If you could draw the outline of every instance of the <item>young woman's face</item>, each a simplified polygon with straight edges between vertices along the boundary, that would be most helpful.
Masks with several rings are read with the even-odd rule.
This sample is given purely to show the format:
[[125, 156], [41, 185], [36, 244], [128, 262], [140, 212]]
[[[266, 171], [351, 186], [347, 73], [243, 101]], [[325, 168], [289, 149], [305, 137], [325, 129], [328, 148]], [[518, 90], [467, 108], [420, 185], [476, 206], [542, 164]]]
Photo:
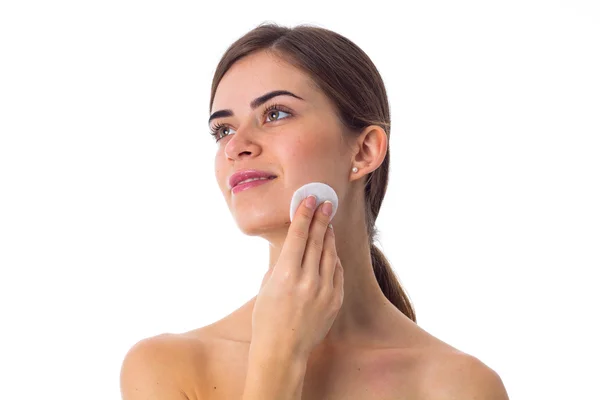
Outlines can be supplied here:
[[[216, 131], [215, 173], [219, 186], [238, 225], [244, 233], [255, 236], [289, 224], [289, 208], [292, 195], [296, 189], [309, 182], [323, 182], [334, 188], [338, 194], [345, 189], [351, 169], [350, 160], [344, 156], [347, 150], [342, 141], [342, 129], [333, 106], [327, 97], [314, 86], [306, 74], [268, 53], [259, 51], [236, 62], [220, 81], [215, 94], [211, 115], [223, 115], [220, 110], [231, 110], [230, 116], [218, 116], [210, 121], [211, 129]], [[229, 187], [229, 179], [232, 174], [245, 169], [255, 169], [269, 172], [278, 177], [266, 183], [234, 194]], [[274, 91], [287, 91], [295, 95], [277, 95], [253, 109], [250, 105], [258, 98]]]

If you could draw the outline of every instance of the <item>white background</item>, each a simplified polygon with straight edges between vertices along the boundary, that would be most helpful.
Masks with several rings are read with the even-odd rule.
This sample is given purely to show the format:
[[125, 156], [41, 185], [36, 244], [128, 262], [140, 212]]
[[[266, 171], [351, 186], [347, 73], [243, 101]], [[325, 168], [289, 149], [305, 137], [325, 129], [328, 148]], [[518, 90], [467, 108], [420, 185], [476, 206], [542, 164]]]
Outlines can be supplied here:
[[599, 371], [597, 270], [600, 266], [600, 13], [597, 1], [399, 1], [393, 6], [376, 0], [354, 5], [344, 2], [169, 2], [115, 1], [5, 1], [0, 7], [0, 324], [0, 399], [119, 399], [119, 370], [125, 353], [137, 340], [165, 332], [180, 332], [204, 326], [225, 316], [256, 294], [268, 262], [268, 247], [262, 239], [242, 235], [229, 212], [214, 177], [215, 145], [207, 127], [210, 84], [218, 60], [233, 41], [262, 22], [273, 21], [283, 25], [312, 24], [340, 32], [365, 50], [380, 70], [388, 90], [392, 113], [390, 184], [377, 224], [381, 232], [380, 244], [413, 301], [420, 326], [446, 342], [477, 357], [500, 374], [512, 399], [599, 399]]

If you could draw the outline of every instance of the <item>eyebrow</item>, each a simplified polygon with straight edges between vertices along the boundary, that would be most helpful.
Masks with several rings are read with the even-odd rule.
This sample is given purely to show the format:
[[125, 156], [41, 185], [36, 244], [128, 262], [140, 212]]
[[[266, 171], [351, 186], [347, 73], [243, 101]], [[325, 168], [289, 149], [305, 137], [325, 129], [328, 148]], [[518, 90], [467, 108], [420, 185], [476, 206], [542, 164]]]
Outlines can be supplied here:
[[[291, 96], [298, 99], [303, 100], [302, 98], [288, 91], [284, 90], [276, 90], [267, 93], [255, 99], [250, 103], [250, 107], [254, 110], [255, 109], [269, 100], [274, 97], [284, 95]], [[225, 117], [229, 117], [234, 115], [233, 111], [230, 109], [215, 111], [210, 117], [208, 121], [209, 125], [213, 119], [218, 118]]]

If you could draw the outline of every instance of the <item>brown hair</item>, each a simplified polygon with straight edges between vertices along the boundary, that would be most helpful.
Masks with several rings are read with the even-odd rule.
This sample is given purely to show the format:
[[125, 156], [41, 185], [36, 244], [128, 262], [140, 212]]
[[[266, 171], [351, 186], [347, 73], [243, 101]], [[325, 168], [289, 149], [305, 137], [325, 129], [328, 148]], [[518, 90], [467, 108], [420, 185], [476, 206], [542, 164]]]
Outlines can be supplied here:
[[226, 50], [217, 67], [212, 82], [209, 111], [212, 107], [216, 89], [223, 76], [236, 61], [245, 56], [261, 50], [268, 51], [308, 74], [316, 85], [336, 106], [339, 119], [349, 132], [359, 135], [363, 129], [371, 125], [378, 125], [385, 130], [388, 140], [388, 146], [385, 158], [380, 166], [370, 173], [365, 188], [366, 218], [365, 222], [370, 241], [371, 259], [377, 281], [386, 298], [398, 308], [407, 317], [416, 322], [415, 312], [409, 299], [385, 256], [374, 243], [379, 233], [375, 224], [387, 188], [390, 159], [389, 140], [391, 121], [388, 101], [384, 83], [377, 69], [366, 53], [348, 39], [339, 34], [323, 28], [304, 25], [289, 28], [269, 23], [261, 24], [237, 40]]

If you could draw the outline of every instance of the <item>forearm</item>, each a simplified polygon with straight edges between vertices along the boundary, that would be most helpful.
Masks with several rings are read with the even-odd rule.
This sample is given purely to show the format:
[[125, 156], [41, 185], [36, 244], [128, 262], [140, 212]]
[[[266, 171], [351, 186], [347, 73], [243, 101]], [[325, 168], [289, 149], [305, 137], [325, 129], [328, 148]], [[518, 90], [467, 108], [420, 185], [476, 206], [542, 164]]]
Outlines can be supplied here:
[[271, 352], [265, 351], [261, 351], [251, 348], [249, 354], [248, 363], [248, 367], [242, 400], [300, 400], [302, 392], [303, 383], [305, 375], [307, 362], [304, 358], [286, 354], [278, 353], [273, 350]]

